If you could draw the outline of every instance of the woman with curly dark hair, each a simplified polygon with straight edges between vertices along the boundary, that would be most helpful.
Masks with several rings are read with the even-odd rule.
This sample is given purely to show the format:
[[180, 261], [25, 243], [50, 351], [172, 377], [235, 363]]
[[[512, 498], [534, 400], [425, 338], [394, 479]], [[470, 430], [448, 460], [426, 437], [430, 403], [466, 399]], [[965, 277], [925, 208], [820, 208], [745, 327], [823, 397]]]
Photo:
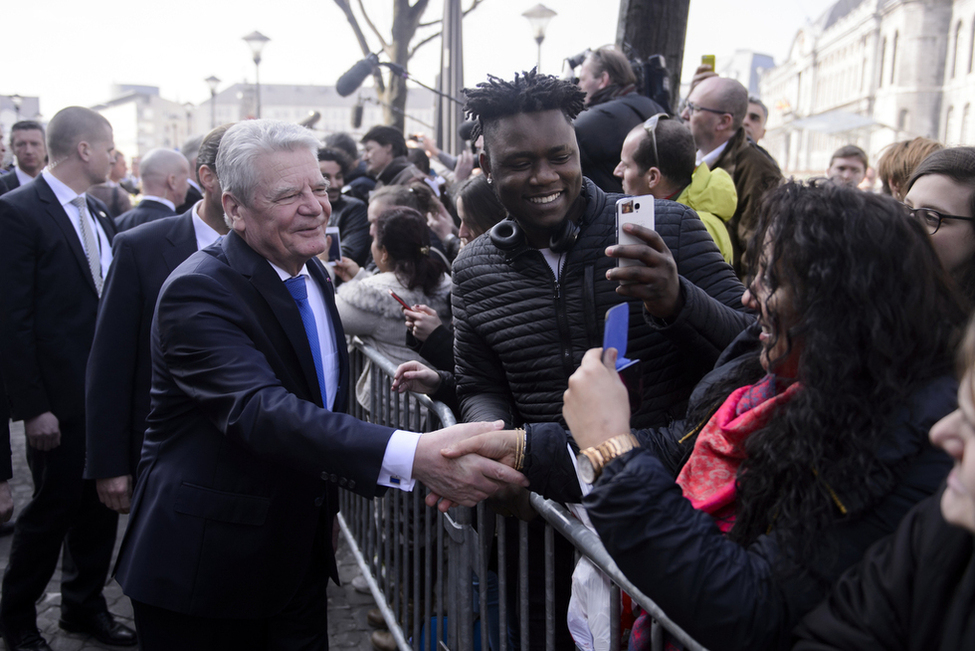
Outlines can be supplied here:
[[[687, 419], [663, 428], [630, 433], [627, 392], [615, 371], [615, 350], [591, 349], [569, 383], [563, 413], [579, 449], [579, 476], [593, 485], [580, 486], [572, 469], [553, 461], [565, 456], [566, 433], [555, 424], [527, 425], [525, 433], [496, 433], [474, 439], [450, 452], [478, 451], [524, 469], [534, 491], [567, 501], [582, 499], [593, 525], [622, 571], [692, 637], [712, 649], [773, 649], [783, 647], [796, 620], [822, 598], [831, 582], [875, 540], [892, 531], [911, 505], [934, 492], [949, 470], [950, 460], [927, 441], [928, 428], [954, 408], [956, 383], [951, 372], [952, 348], [965, 316], [922, 226], [891, 199], [829, 184], [790, 182], [767, 195], [749, 252], [749, 268], [758, 270], [742, 300], [759, 314], [758, 322], [733, 342], [692, 394]], [[645, 630], [634, 628], [635, 643]], [[621, 258], [622, 246], [608, 252]]]

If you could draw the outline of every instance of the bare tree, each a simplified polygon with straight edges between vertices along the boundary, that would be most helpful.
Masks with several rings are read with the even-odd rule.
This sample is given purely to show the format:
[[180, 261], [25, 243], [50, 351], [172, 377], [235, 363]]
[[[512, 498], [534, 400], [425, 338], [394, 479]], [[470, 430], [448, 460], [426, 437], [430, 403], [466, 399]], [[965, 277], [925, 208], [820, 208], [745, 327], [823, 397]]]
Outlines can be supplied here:
[[[441, 36], [440, 20], [423, 23], [421, 19], [429, 4], [429, 0], [392, 0], [392, 27], [388, 36], [384, 36], [375, 25], [366, 10], [362, 0], [356, 0], [357, 16], [349, 0], [334, 0], [345, 15], [353, 30], [364, 56], [376, 51], [371, 46], [360, 24], [365, 24], [389, 60], [407, 70], [409, 62], [418, 49]], [[405, 122], [404, 115], [407, 97], [406, 79], [389, 72], [385, 81], [382, 74], [378, 68], [374, 73], [377, 94], [384, 107], [384, 120], [388, 124], [402, 130]], [[485, 0], [471, 0], [471, 4], [463, 13], [464, 17]]]
[[620, 6], [616, 41], [630, 57], [634, 56], [645, 59], [654, 54], [664, 54], [671, 81], [671, 93], [675, 103], [679, 93], [681, 68], [682, 64], [690, 0], [621, 0]]

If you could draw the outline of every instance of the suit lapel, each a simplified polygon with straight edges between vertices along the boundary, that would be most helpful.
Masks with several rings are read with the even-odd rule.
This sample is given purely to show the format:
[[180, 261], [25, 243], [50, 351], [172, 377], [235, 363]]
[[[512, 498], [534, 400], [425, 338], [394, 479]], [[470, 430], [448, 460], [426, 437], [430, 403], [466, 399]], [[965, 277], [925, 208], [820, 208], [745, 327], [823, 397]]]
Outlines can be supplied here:
[[170, 273], [185, 260], [197, 250], [197, 243], [195, 230], [193, 226], [192, 213], [188, 212], [175, 219], [167, 235], [167, 246], [162, 253], [168, 269]]
[[93, 292], [97, 292], [82, 244], [72, 223], [52, 190], [42, 176], [38, 175], [32, 185], [35, 189], [39, 200], [44, 206], [46, 213], [59, 227], [80, 268], [81, 274]]
[[233, 267], [245, 276], [266, 301], [274, 318], [278, 321], [295, 353], [308, 390], [307, 398], [323, 407], [317, 375], [306, 332], [295, 301], [275, 271], [265, 259], [250, 248], [239, 235], [232, 231], [223, 241], [223, 246]]

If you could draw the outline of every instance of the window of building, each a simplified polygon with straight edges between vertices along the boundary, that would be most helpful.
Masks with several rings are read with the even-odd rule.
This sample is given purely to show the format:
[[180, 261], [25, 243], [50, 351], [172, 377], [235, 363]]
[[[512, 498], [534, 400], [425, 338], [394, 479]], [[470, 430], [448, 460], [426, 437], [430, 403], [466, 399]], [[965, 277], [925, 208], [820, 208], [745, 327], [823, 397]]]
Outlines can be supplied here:
[[972, 27], [970, 33], [970, 44], [967, 71], [969, 74], [973, 72], [973, 64], [975, 64], [975, 18], [973, 18]]
[[962, 26], [961, 20], [956, 25], [954, 32], [954, 45], [952, 49], [952, 60], [950, 70], [950, 78], [955, 79], [957, 62], [960, 44], [960, 37]]
[[878, 87], [882, 87], [883, 83], [885, 68], [885, 62], [887, 46], [887, 41], [886, 36], [882, 41], [881, 47], [880, 60], [880, 73], [878, 79]]
[[950, 136], [954, 131], [954, 111], [953, 106], [949, 106], [946, 113], [944, 133], [943, 142], [947, 145], [951, 144]]
[[899, 131], [906, 131], [909, 115], [909, 109], [901, 109], [899, 112], [897, 126]]
[[890, 83], [895, 84], [896, 63], [899, 37], [899, 32], [895, 32], [892, 47], [891, 61], [890, 72]]
[[959, 144], [966, 145], [970, 143], [970, 136], [969, 132], [970, 128], [970, 104], [966, 104], [962, 111], [960, 129], [960, 135]]

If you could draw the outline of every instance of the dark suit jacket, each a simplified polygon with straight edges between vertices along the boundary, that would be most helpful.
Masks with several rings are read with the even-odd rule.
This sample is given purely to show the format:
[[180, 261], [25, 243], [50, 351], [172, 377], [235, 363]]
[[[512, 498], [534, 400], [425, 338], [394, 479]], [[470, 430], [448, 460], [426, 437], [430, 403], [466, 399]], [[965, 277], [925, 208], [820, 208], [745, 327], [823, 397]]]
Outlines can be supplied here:
[[10, 171], [10, 172], [0, 175], [0, 196], [19, 187], [20, 186], [19, 179], [15, 171]]
[[149, 397], [151, 376], [150, 327], [157, 298], [164, 281], [175, 268], [198, 249], [191, 211], [179, 216], [160, 219], [119, 234], [113, 242], [113, 261], [104, 285], [87, 373], [86, 393], [87, 449], [85, 477], [89, 479], [105, 478], [136, 474], [150, 403]]
[[123, 232], [145, 223], [178, 214], [167, 206], [159, 202], [147, 199], [143, 199], [136, 207], [124, 213], [115, 219], [118, 232]]
[[[46, 181], [39, 177], [33, 182], [0, 197], [0, 364], [14, 420], [28, 419], [51, 410], [61, 422], [62, 442], [67, 426], [84, 426], [84, 394], [85, 368], [94, 332], [98, 298], [81, 242], [67, 215]], [[88, 209], [97, 219], [111, 242], [115, 230], [104, 205], [88, 196]]]
[[197, 188], [190, 184], [185, 198], [182, 204], [176, 208], [177, 214], [181, 214], [191, 209], [197, 202], [203, 198], [202, 193]]
[[297, 306], [274, 269], [233, 231], [219, 243], [192, 255], [164, 282], [151, 329], [153, 371], [151, 409], [130, 518], [117, 565], [117, 579], [128, 596], [143, 603], [200, 617], [263, 618], [282, 611], [308, 570], [313, 553], [329, 560], [330, 575], [336, 576], [329, 535], [315, 537], [318, 530], [330, 531], [336, 484], [370, 497], [382, 492], [376, 483], [391, 430], [344, 415], [350, 375], [344, 337], [330, 282], [316, 258], [307, 262], [312, 277], [322, 288], [335, 332], [340, 361], [340, 378], [334, 411], [323, 410], [316, 372]]
[[370, 251], [372, 238], [369, 232], [369, 226], [366, 203], [353, 197], [341, 196], [338, 200], [332, 204], [332, 212], [328, 225], [335, 226], [339, 228], [342, 255], [354, 260], [361, 266], [365, 266], [372, 255]]

